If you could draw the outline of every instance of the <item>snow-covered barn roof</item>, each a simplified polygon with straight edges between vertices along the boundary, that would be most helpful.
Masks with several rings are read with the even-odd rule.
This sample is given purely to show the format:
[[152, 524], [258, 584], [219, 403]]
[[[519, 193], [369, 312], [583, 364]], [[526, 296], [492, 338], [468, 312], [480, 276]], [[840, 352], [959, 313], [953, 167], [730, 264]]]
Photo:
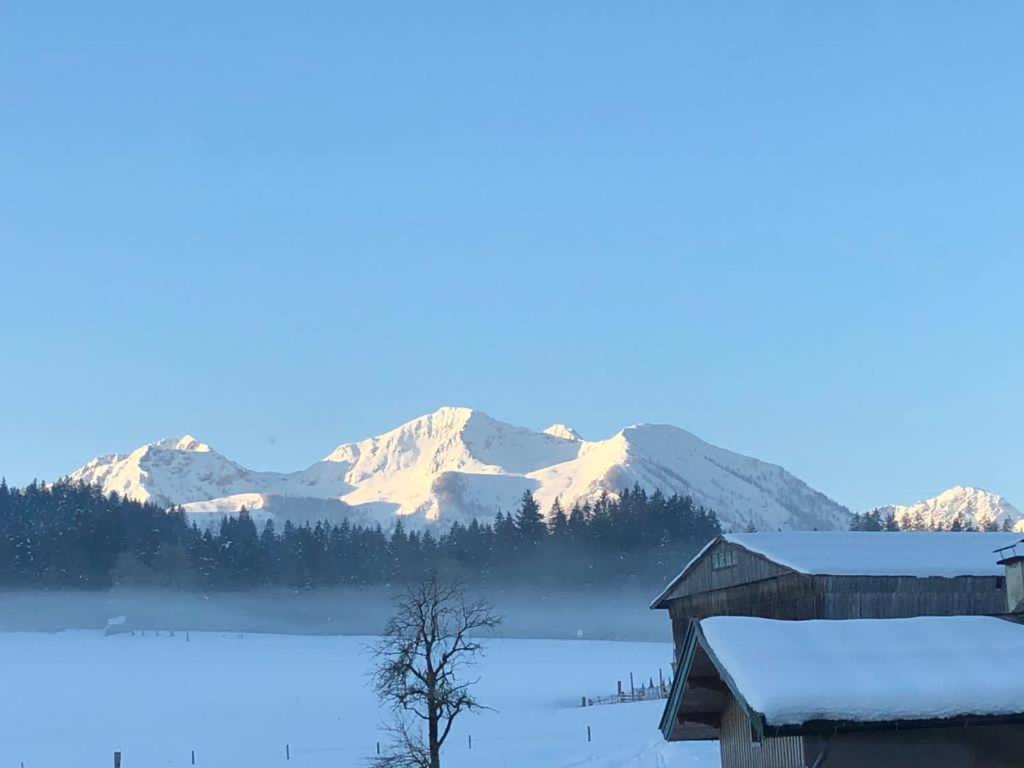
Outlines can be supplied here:
[[1003, 572], [993, 552], [998, 548], [1011, 545], [1022, 540], [1019, 533], [943, 532], [825, 532], [792, 531], [782, 532], [725, 534], [706, 545], [652, 603], [653, 608], [664, 607], [663, 600], [712, 546], [720, 541], [732, 543], [790, 569], [804, 574], [939, 577], [998, 575]]
[[746, 617], [712, 617], [700, 621], [701, 643], [735, 693], [752, 712], [760, 714], [767, 726], [791, 726], [816, 721], [866, 722], [932, 720], [966, 717], [1018, 716], [1024, 713], [1021, 682], [1024, 678], [1024, 626], [992, 617], [959, 616], [891, 619], [785, 621]]

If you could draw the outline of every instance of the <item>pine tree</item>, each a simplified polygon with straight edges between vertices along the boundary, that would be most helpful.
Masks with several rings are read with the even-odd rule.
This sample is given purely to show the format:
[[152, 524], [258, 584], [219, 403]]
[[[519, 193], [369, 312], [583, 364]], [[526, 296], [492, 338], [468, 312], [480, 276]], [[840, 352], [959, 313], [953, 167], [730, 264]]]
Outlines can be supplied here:
[[548, 527], [550, 535], [560, 542], [568, 539], [569, 533], [569, 521], [560, 503], [560, 500], [556, 497], [549, 512], [548, 519]]
[[543, 540], [547, 530], [538, 505], [531, 492], [528, 490], [523, 493], [518, 510], [515, 517], [515, 526], [521, 538], [529, 544], [536, 544]]
[[511, 513], [506, 515], [499, 511], [495, 518], [494, 529], [494, 545], [495, 561], [500, 562], [511, 560], [519, 549], [520, 540], [519, 533]]
[[570, 539], [578, 546], [583, 544], [587, 539], [587, 529], [589, 522], [589, 504], [582, 506], [577, 502], [573, 506], [568, 519], [568, 530]]

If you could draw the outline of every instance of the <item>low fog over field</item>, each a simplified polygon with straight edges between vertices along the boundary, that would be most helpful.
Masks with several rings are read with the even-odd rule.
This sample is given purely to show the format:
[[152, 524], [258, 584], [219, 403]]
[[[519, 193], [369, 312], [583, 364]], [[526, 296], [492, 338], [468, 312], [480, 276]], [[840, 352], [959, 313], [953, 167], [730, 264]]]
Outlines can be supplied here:
[[[368, 587], [303, 591], [273, 590], [206, 594], [192, 592], [120, 589], [98, 592], [53, 591], [0, 591], [0, 631], [43, 631], [102, 628], [110, 617], [125, 616], [133, 628], [310, 634], [372, 635], [380, 632], [391, 611], [399, 587]], [[520, 638], [574, 638], [669, 642], [672, 636], [666, 613], [647, 608], [657, 590], [589, 587], [577, 590], [565, 589], [494, 588], [469, 592], [489, 599], [504, 621], [497, 635]]]

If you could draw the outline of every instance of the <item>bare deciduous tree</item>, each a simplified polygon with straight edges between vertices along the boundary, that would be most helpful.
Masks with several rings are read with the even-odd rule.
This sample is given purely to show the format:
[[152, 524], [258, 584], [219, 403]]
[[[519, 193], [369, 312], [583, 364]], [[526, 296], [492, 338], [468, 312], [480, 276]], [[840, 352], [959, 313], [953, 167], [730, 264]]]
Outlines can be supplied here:
[[422, 582], [411, 586], [397, 603], [397, 608], [376, 648], [375, 688], [381, 700], [394, 706], [396, 718], [391, 730], [394, 742], [390, 753], [374, 762], [383, 768], [440, 768], [440, 753], [458, 714], [483, 708], [470, 691], [476, 680], [463, 679], [466, 668], [482, 651], [477, 633], [495, 628], [501, 622], [485, 601], [468, 601], [460, 586], [432, 576]]

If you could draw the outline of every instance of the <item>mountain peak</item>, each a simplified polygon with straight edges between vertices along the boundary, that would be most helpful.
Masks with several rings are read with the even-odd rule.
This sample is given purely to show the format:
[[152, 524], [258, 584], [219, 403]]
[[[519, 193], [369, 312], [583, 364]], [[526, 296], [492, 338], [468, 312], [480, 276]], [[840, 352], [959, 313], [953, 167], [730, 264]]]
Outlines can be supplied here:
[[200, 441], [190, 434], [185, 434], [179, 437], [171, 437], [158, 440], [150, 445], [159, 449], [200, 453], [208, 453], [212, 451], [209, 445]]
[[954, 485], [941, 492], [934, 498], [938, 499], [962, 497], [979, 496], [1002, 497], [992, 492], [975, 486], [965, 485]]
[[562, 439], [574, 441], [581, 441], [583, 439], [577, 431], [571, 427], [563, 423], [555, 423], [542, 430], [545, 434]]
[[469, 418], [476, 414], [485, 415], [481, 412], [469, 407], [461, 406], [443, 405], [427, 416], [429, 417], [459, 419]]
[[907, 505], [891, 505], [880, 508], [902, 524], [913, 525], [918, 522], [931, 528], [948, 528], [956, 521], [969, 524], [977, 528], [1001, 527], [1005, 524], [1015, 524], [1024, 517], [1013, 505], [1000, 495], [974, 486], [956, 485], [942, 491], [936, 496]]

